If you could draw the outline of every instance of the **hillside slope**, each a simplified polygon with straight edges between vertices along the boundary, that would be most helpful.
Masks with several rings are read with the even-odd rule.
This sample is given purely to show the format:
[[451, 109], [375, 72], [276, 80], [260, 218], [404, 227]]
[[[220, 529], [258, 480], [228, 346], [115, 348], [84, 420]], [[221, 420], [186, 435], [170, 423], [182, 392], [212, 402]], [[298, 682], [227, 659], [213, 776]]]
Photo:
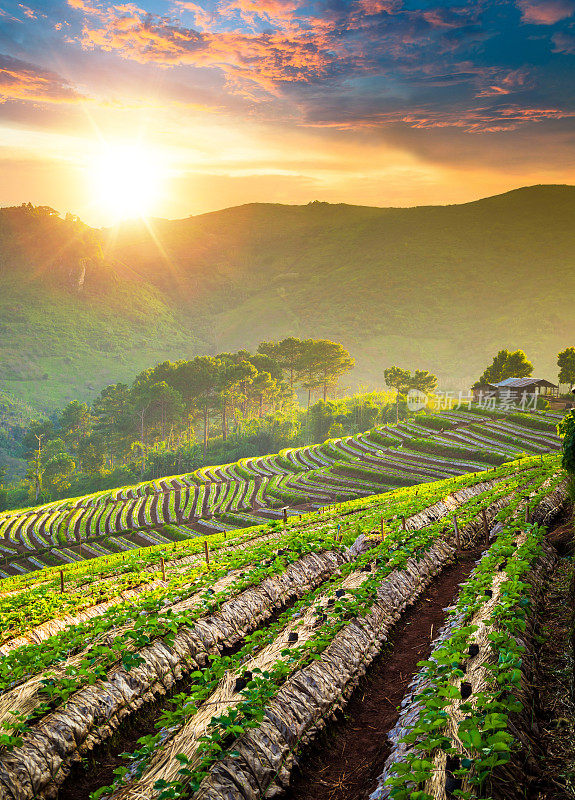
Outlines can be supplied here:
[[574, 296], [575, 186], [541, 186], [522, 189], [464, 205], [390, 209], [312, 203], [306, 206], [252, 204], [177, 221], [154, 220], [151, 231], [139, 224], [125, 225], [120, 230], [96, 232], [76, 221], [34, 217], [17, 208], [0, 210], [0, 281], [1, 359], [0, 386], [16, 396], [51, 407], [75, 395], [89, 396], [107, 382], [130, 378], [141, 368], [159, 360], [254, 345], [287, 334], [328, 337], [343, 342], [356, 357], [357, 368], [349, 381], [382, 384], [382, 369], [394, 362], [438, 372], [444, 387], [464, 388], [479, 375], [495, 349], [523, 347], [542, 375], [555, 379], [557, 351], [575, 342], [575, 320], [566, 298]]

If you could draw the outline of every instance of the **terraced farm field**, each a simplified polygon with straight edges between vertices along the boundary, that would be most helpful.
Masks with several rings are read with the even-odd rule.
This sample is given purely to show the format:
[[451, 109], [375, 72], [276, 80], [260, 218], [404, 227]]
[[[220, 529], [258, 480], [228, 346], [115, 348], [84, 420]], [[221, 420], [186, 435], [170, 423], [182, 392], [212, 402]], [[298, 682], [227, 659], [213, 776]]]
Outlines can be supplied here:
[[1, 654], [0, 663], [0, 800], [55, 798], [62, 800], [220, 800], [258, 800], [285, 792], [291, 798], [334, 797], [324, 778], [345, 761], [331, 756], [321, 772], [310, 759], [328, 757], [334, 740], [318, 736], [340, 710], [361, 697], [354, 691], [385, 651], [385, 663], [394, 657], [392, 638], [411, 608], [440, 592], [442, 604], [454, 604], [436, 629], [433, 657], [423, 661], [398, 715], [372, 736], [375, 752], [359, 788], [339, 772], [340, 797], [446, 798], [462, 787], [466, 797], [494, 796], [520, 774], [521, 731], [530, 713], [532, 686], [529, 658], [522, 658], [519, 635], [528, 652], [533, 640], [530, 619], [555, 556], [545, 541], [545, 530], [567, 506], [566, 483], [558, 454], [540, 454], [498, 466], [375, 494], [267, 524], [72, 564], [6, 579], [0, 583]]
[[374, 429], [366, 433], [303, 448], [284, 450], [278, 454], [246, 459], [220, 467], [204, 467], [191, 474], [177, 476], [20, 511], [0, 513], [0, 577], [156, 545], [174, 543], [203, 534], [216, 533], [260, 524], [262, 520], [282, 518], [281, 506], [292, 514], [351, 499], [390, 491], [397, 487], [415, 485], [496, 466], [525, 454], [545, 454], [558, 449], [560, 443], [555, 431], [557, 420], [553, 415], [509, 414], [461, 411], [438, 415], [422, 414], [409, 422]]

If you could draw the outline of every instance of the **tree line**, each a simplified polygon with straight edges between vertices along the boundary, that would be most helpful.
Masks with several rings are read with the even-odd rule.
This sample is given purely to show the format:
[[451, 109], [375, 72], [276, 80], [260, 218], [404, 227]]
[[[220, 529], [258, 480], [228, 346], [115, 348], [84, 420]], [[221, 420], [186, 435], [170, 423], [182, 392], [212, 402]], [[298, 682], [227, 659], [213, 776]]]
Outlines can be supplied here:
[[[148, 479], [192, 471], [205, 464], [219, 464], [356, 433], [383, 423], [393, 423], [409, 415], [406, 398], [412, 388], [429, 395], [434, 393], [439, 379], [430, 372], [394, 366], [382, 370], [389, 391], [362, 392], [340, 399], [330, 398], [339, 381], [354, 365], [353, 357], [341, 344], [328, 341], [288, 337], [278, 342], [262, 342], [254, 353], [244, 350], [172, 362], [166, 361], [140, 373], [130, 385], [119, 383], [105, 387], [90, 405], [75, 399], [51, 419], [31, 424], [23, 436], [23, 454], [29, 464], [26, 479], [7, 486], [5, 476], [0, 473], [0, 508], [14, 507], [97, 491]], [[523, 351], [500, 350], [475, 385], [531, 375], [534, 367]], [[575, 346], [562, 351], [558, 357], [561, 383], [575, 383]], [[305, 402], [299, 404], [298, 392]]]
[[80, 473], [91, 474], [123, 464], [137, 465], [143, 475], [150, 452], [171, 452], [200, 443], [204, 464], [207, 458], [210, 438], [217, 437], [224, 443], [254, 421], [277, 415], [286, 419], [292, 418], [298, 406], [298, 392], [305, 392], [309, 409], [313, 395], [320, 395], [324, 404], [340, 380], [354, 365], [354, 359], [341, 344], [329, 341], [289, 337], [280, 341], [263, 341], [254, 353], [243, 350], [173, 362], [166, 361], [141, 372], [130, 385], [119, 383], [106, 386], [91, 404], [73, 399], [56, 418], [31, 425], [24, 438], [24, 453], [29, 465], [27, 479], [32, 489], [33, 500], [60, 495], [70, 486], [71, 477]]
[[[506, 349], [502, 349], [496, 355], [475, 384], [473, 388], [479, 388], [488, 384], [498, 383], [509, 378], [523, 378], [532, 376], [534, 367], [532, 362], [528, 360], [524, 351], [519, 349], [512, 352]], [[558, 383], [571, 385], [575, 384], [575, 347], [567, 347], [558, 354], [557, 363], [559, 370]]]

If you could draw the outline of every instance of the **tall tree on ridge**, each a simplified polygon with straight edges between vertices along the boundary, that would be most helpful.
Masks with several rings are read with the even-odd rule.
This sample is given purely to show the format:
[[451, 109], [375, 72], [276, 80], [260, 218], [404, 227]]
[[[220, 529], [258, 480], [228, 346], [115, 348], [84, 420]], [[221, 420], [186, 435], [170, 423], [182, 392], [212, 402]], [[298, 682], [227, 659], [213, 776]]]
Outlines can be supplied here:
[[384, 370], [384, 378], [387, 385], [392, 388], [396, 388], [396, 425], [399, 421], [399, 408], [400, 396], [406, 394], [410, 388], [411, 374], [410, 370], [406, 370], [395, 365]]
[[572, 385], [575, 384], [575, 347], [569, 347], [559, 353], [557, 361], [560, 370], [558, 379], [560, 383], [564, 383]]
[[416, 389], [426, 394], [429, 394], [433, 392], [437, 386], [438, 382], [438, 377], [426, 371], [420, 370], [416, 370], [412, 378], [411, 377], [409, 388], [412, 389]]
[[498, 383], [508, 378], [521, 378], [531, 376], [533, 371], [533, 364], [527, 358], [523, 350], [518, 350], [511, 352], [506, 349], [499, 351], [493, 359], [492, 364], [487, 367], [484, 372], [474, 386], [474, 388], [490, 384]]
[[[265, 355], [277, 362], [280, 366], [289, 376], [289, 386], [293, 390], [294, 384], [300, 380], [303, 371], [306, 371], [302, 367], [303, 344], [302, 340], [294, 337], [288, 337], [278, 342], [262, 342], [258, 347], [258, 353]], [[272, 374], [270, 369], [264, 368]]]
[[233, 397], [233, 390], [240, 384], [246, 384], [252, 381], [258, 373], [256, 368], [246, 360], [237, 361], [237, 354], [233, 354], [226, 353], [218, 356], [217, 360], [219, 371], [219, 389], [221, 400], [222, 437], [225, 442], [227, 435], [228, 405]]
[[351, 370], [355, 366], [355, 362], [348, 351], [341, 344], [326, 340], [319, 340], [312, 345], [321, 366], [321, 370], [323, 390], [323, 397], [324, 403], [327, 399], [328, 389], [335, 386], [340, 376]]
[[399, 407], [400, 397], [406, 395], [410, 389], [415, 389], [426, 394], [432, 393], [437, 386], [438, 381], [437, 377], [428, 371], [418, 370], [412, 375], [410, 370], [403, 369], [396, 366], [392, 366], [384, 371], [384, 376], [386, 384], [392, 388], [396, 388], [396, 423], [399, 423]]
[[94, 437], [98, 438], [103, 444], [104, 450], [108, 451], [112, 464], [115, 454], [129, 451], [131, 422], [129, 409], [130, 403], [130, 391], [126, 384], [119, 383], [110, 385], [104, 388], [94, 402], [93, 411], [95, 417], [94, 428]]
[[204, 445], [204, 459], [206, 458], [209, 433], [209, 420], [210, 408], [214, 406], [219, 386], [220, 376], [220, 366], [216, 358], [208, 356], [199, 356], [190, 361], [185, 361], [177, 363], [173, 379], [173, 384], [181, 393], [185, 401], [190, 405], [195, 404], [201, 411], [203, 417], [204, 429], [203, 441]]

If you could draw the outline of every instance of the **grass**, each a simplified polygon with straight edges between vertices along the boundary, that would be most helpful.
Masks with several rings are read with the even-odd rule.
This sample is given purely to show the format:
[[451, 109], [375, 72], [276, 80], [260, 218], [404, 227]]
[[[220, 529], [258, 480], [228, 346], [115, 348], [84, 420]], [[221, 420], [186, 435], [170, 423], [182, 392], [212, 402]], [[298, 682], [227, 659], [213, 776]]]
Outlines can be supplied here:
[[[129, 381], [140, 371], [152, 364], [201, 351], [201, 343], [186, 331], [180, 314], [159, 297], [156, 291], [139, 287], [136, 293], [130, 285], [118, 286], [113, 299], [67, 297], [55, 290], [47, 292], [40, 287], [17, 287], [4, 283], [0, 288], [0, 319], [10, 321], [10, 337], [3, 339], [0, 345], [0, 383], [10, 395], [43, 411], [61, 408], [73, 398], [93, 398], [104, 386], [114, 382]], [[19, 310], [16, 319], [11, 319], [11, 310], [16, 306]]]

